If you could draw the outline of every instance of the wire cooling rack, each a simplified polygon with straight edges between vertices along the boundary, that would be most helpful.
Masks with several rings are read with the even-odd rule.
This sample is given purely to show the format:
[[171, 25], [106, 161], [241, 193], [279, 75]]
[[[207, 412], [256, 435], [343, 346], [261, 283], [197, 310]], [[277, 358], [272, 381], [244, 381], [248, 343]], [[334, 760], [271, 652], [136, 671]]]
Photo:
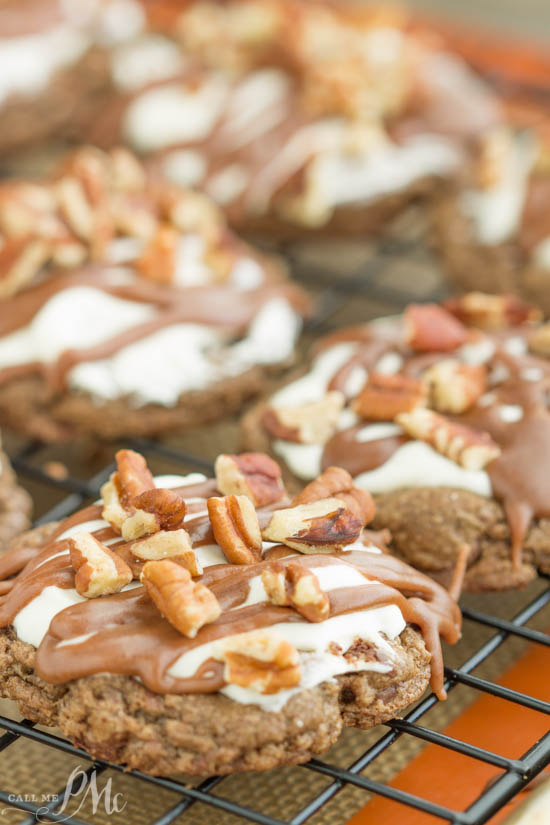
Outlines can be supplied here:
[[[194, 805], [208, 806], [213, 813], [209, 822], [216, 823], [221, 812], [261, 825], [300, 825], [309, 821], [348, 785], [365, 792], [365, 803], [373, 793], [434, 816], [434, 820], [461, 825], [483, 825], [550, 763], [550, 732], [534, 743], [520, 758], [510, 759], [432, 729], [425, 719], [438, 700], [430, 693], [403, 718], [392, 720], [380, 727], [380, 734], [345, 768], [326, 759], [313, 759], [293, 771], [309, 771], [328, 780], [321, 791], [313, 790], [311, 795], [290, 818], [283, 819], [224, 796], [224, 777], [210, 777], [194, 787], [178, 780], [148, 776], [136, 770], [126, 774], [136, 786], [136, 794], [146, 785], [173, 792], [180, 798], [147, 825], [167, 825], [177, 819], [182, 822]], [[309, 261], [303, 249], [288, 247], [284, 250], [297, 278], [318, 288], [318, 310], [307, 329], [314, 335], [338, 323], [339, 313], [363, 297], [369, 299], [369, 312], [375, 313], [380, 306], [397, 312], [408, 301], [441, 298], [441, 287], [425, 277], [428, 253], [411, 239], [398, 242], [389, 238], [378, 247], [375, 254], [341, 270]], [[465, 810], [455, 810], [367, 777], [363, 772], [407, 737], [431, 743], [498, 769], [497, 779]], [[447, 693], [451, 694], [460, 686], [465, 686], [475, 694], [488, 694], [549, 716], [550, 703], [516, 691], [474, 673], [482, 665], [487, 663], [508, 639], [518, 639], [549, 647], [550, 637], [528, 625], [536, 618], [550, 621], [550, 582], [510, 620], [469, 608], [463, 610], [466, 621], [480, 630], [494, 631], [460, 667], [445, 669]], [[97, 498], [100, 487], [115, 465], [104, 467], [88, 481], [72, 474], [54, 477], [45, 469], [40, 457], [43, 444], [33, 442], [12, 453], [12, 461], [21, 478], [62, 493], [65, 497], [38, 520], [37, 524], [64, 518], [90, 499]], [[92, 758], [60, 737], [36, 728], [32, 722], [0, 716], [0, 727], [7, 731], [0, 738], [0, 760], [9, 760], [9, 748], [22, 738], [33, 741], [46, 749], [53, 748], [89, 762], [88, 776], [109, 770], [122, 773], [123, 767]], [[14, 796], [14, 789], [0, 787], [0, 802], [28, 813], [23, 823], [64, 821], [73, 825], [89, 825], [92, 821], [58, 812], [66, 787], [44, 804]], [[125, 444], [143, 453], [149, 461], [169, 461], [186, 470], [213, 471], [206, 458], [150, 441], [132, 439]], [[399, 278], [393, 279], [393, 268], [406, 263]], [[261, 773], [253, 781], [262, 783]], [[415, 276], [417, 264], [422, 277]]]

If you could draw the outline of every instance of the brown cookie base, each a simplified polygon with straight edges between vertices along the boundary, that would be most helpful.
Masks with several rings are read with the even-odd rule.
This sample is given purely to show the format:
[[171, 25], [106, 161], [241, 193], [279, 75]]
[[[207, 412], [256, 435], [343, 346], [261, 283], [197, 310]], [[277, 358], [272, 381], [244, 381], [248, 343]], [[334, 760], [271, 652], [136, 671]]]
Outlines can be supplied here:
[[388, 674], [368, 672], [339, 676], [334, 680], [295, 694], [279, 712], [266, 711], [254, 705], [239, 704], [220, 694], [202, 695], [155, 695], [132, 677], [117, 675], [97, 675], [78, 679], [66, 685], [51, 686], [38, 677], [33, 671], [34, 647], [18, 640], [12, 628], [0, 630], [0, 696], [16, 700], [21, 714], [39, 723], [58, 726], [71, 741], [94, 756], [157, 775], [180, 773], [195, 775], [225, 774], [237, 771], [270, 769], [280, 765], [299, 764], [324, 751], [337, 740], [344, 726], [370, 728], [394, 716], [421, 696], [430, 681], [429, 656], [419, 633], [408, 626], [392, 645], [398, 657], [394, 670]]
[[[459, 549], [464, 543], [471, 548], [463, 590], [471, 592], [500, 591], [524, 586], [537, 577], [537, 571], [550, 574], [550, 519], [541, 519], [533, 522], [524, 546], [521, 568], [516, 569], [512, 566], [510, 532], [501, 503], [463, 490], [430, 487], [404, 489], [381, 495], [375, 495], [376, 515], [370, 527], [376, 530], [389, 529], [392, 536], [390, 550], [407, 563], [435, 579], [445, 586], [449, 585], [455, 567]], [[287, 489], [293, 494], [305, 486], [305, 482], [296, 478], [278, 455], [272, 450], [271, 439], [261, 425], [262, 416], [267, 406], [266, 402], [259, 402], [244, 416], [241, 428], [241, 447], [246, 450], [266, 452], [278, 461], [282, 468]]]
[[6, 455], [0, 450], [0, 552], [6, 551], [8, 542], [15, 536], [27, 529], [29, 525], [29, 518], [32, 508], [32, 501], [27, 492], [17, 485], [16, 478]]
[[53, 137], [79, 137], [86, 140], [86, 126], [97, 116], [105, 96], [110, 90], [110, 59], [107, 50], [95, 47], [88, 50], [84, 56], [75, 64], [59, 71], [52, 77], [47, 87], [36, 96], [11, 95], [1, 109], [2, 129], [0, 133], [0, 155], [19, 150], [24, 146], [35, 145]]
[[542, 310], [546, 316], [550, 314], [550, 272], [530, 264], [524, 252], [516, 242], [512, 241], [495, 245], [480, 245], [475, 239], [471, 221], [459, 210], [455, 197], [447, 197], [441, 201], [433, 211], [434, 239], [448, 276], [452, 283], [462, 291], [479, 291], [491, 293], [514, 293], [533, 303]]
[[65, 441], [78, 436], [94, 436], [105, 441], [128, 437], [148, 437], [176, 431], [181, 432], [214, 421], [239, 410], [251, 398], [268, 390], [272, 374], [282, 369], [281, 365], [270, 368], [256, 366], [237, 376], [225, 379], [204, 390], [184, 393], [175, 406], [169, 407], [158, 404], [148, 404], [141, 407], [132, 406], [128, 399], [123, 398], [105, 402], [95, 402], [91, 396], [69, 391], [52, 395], [41, 378], [35, 376], [22, 379], [16, 379], [0, 387], [0, 423], [33, 438], [46, 442]]

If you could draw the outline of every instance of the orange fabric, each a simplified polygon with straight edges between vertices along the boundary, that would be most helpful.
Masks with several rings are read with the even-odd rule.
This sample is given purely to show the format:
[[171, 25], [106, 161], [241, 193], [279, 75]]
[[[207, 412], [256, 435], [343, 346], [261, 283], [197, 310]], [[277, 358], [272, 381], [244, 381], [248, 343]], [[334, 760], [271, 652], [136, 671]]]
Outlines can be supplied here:
[[[464, 810], [477, 798], [491, 779], [500, 775], [501, 771], [493, 766], [435, 745], [429, 745], [389, 784], [455, 810]], [[548, 717], [544, 714], [489, 695], [482, 695], [456, 720], [446, 728], [445, 734], [510, 758], [518, 758], [549, 730]], [[534, 644], [498, 682], [502, 685], [550, 702], [550, 649]], [[378, 795], [349, 821], [348, 825], [380, 825], [394, 823], [401, 825], [433, 825], [443, 821]], [[502, 822], [519, 802], [514, 801], [490, 820], [491, 825]]]

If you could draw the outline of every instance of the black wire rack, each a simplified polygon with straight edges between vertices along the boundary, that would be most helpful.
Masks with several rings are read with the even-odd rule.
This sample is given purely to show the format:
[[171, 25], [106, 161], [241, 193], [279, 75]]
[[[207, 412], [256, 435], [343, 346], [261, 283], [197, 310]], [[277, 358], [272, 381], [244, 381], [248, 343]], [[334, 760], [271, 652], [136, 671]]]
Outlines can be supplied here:
[[[314, 759], [292, 770], [313, 772], [329, 782], [311, 796], [290, 819], [282, 819], [224, 796], [224, 777], [211, 777], [194, 786], [176, 779], [153, 777], [134, 770], [126, 774], [136, 786], [136, 793], [146, 785], [177, 793], [179, 800], [147, 825], [162, 825], [186, 819], [185, 814], [197, 805], [208, 806], [212, 812], [211, 823], [217, 823], [217, 817], [222, 811], [245, 821], [267, 825], [300, 825], [309, 821], [348, 785], [365, 793], [365, 803], [372, 794], [378, 794], [404, 806], [430, 814], [437, 821], [449, 822], [455, 825], [483, 825], [550, 763], [550, 731], [518, 758], [511, 759], [437, 731], [424, 722], [428, 713], [438, 702], [430, 692], [404, 718], [391, 720], [380, 727], [380, 733], [351, 764], [343, 767], [324, 759]], [[389, 237], [379, 245], [374, 256], [350, 272], [336, 273], [333, 266], [307, 265], [298, 249], [287, 247], [284, 251], [298, 279], [317, 286], [317, 312], [308, 325], [308, 332], [314, 336], [334, 325], [341, 310], [361, 296], [397, 311], [410, 300], [435, 300], [442, 296], [440, 285], [423, 292], [412, 274], [414, 260], [422, 266], [428, 263], [427, 250], [413, 240], [397, 241]], [[498, 769], [497, 777], [466, 810], [456, 810], [369, 778], [364, 772], [392, 748], [397, 748], [406, 736], [436, 745]], [[535, 619], [550, 621], [550, 582], [545, 582], [540, 592], [509, 620], [471, 608], [462, 609], [466, 622], [493, 632], [461, 666], [445, 669], [445, 688], [450, 695], [458, 686], [465, 686], [478, 695], [489, 694], [510, 703], [528, 708], [539, 714], [550, 715], [550, 702], [510, 689], [474, 672], [489, 661], [507, 640], [516, 638], [549, 648], [550, 636], [528, 625]], [[59, 491], [65, 497], [38, 520], [37, 524], [62, 519], [86, 502], [97, 498], [100, 486], [112, 471], [114, 465], [104, 467], [88, 481], [75, 475], [53, 478], [40, 461], [41, 443], [33, 442], [11, 453], [12, 461], [21, 478]], [[64, 739], [35, 727], [29, 720], [17, 721], [0, 715], [0, 727], [6, 731], [0, 738], [0, 762], [9, 758], [9, 747], [22, 738], [88, 761], [87, 777], [108, 770], [122, 772], [124, 767], [96, 760]], [[23, 823], [64, 821], [72, 825], [90, 825], [90, 821], [58, 811], [66, 788], [43, 804], [13, 795], [18, 789], [0, 787], [0, 802], [28, 813]], [[125, 444], [141, 452], [151, 461], [169, 461], [188, 470], [211, 472], [211, 463], [203, 457], [148, 440], [132, 439]], [[392, 286], [388, 273], [394, 265], [407, 261], [402, 281]], [[254, 781], [262, 783], [259, 774]]]

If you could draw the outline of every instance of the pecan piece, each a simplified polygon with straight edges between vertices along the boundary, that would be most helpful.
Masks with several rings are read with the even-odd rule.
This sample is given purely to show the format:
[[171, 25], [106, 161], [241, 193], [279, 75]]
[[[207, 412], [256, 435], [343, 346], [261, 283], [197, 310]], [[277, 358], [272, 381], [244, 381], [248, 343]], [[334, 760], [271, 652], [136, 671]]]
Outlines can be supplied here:
[[40, 239], [25, 239], [17, 238], [5, 240], [0, 252], [0, 299], [9, 298], [29, 283], [38, 273], [50, 256], [51, 248], [49, 243]]
[[421, 409], [398, 416], [397, 421], [410, 436], [427, 442], [442, 454], [469, 470], [481, 470], [491, 461], [500, 455], [500, 448], [487, 433], [478, 432], [466, 426], [458, 424], [428, 409]]
[[219, 641], [214, 648], [214, 658], [225, 663], [224, 679], [227, 683], [250, 689], [262, 694], [271, 694], [297, 686], [301, 677], [300, 659], [296, 648], [286, 640], [276, 630], [258, 630], [247, 633], [238, 634]]
[[132, 505], [136, 510], [140, 510], [154, 515], [157, 520], [159, 530], [177, 530], [182, 526], [186, 512], [186, 505], [184, 499], [174, 491], [167, 489], [161, 489], [155, 488], [141, 493], [132, 500]]
[[340, 414], [345, 404], [344, 395], [338, 391], [331, 391], [320, 400], [299, 406], [291, 407], [270, 407], [263, 415], [263, 425], [274, 437], [305, 444], [322, 444], [329, 440], [336, 430]]
[[410, 304], [404, 312], [405, 341], [412, 349], [421, 352], [440, 352], [454, 350], [466, 342], [468, 336], [467, 331], [461, 322], [455, 317], [437, 304], [430, 304], [420, 305]]
[[420, 406], [425, 406], [427, 394], [426, 389], [422, 381], [401, 374], [391, 375], [375, 374], [370, 375], [367, 383], [352, 405], [355, 412], [365, 419], [383, 421], [392, 421], [400, 412], [408, 412]]
[[550, 321], [540, 326], [531, 333], [528, 340], [530, 350], [535, 353], [548, 357], [550, 356]]
[[513, 294], [493, 295], [480, 292], [471, 292], [456, 298], [448, 299], [444, 304], [445, 308], [464, 324], [483, 329], [500, 329], [508, 327], [521, 325], [527, 322], [536, 322], [542, 318], [542, 312], [537, 308], [528, 304]]
[[157, 282], [168, 284], [173, 282], [176, 274], [177, 258], [177, 247], [181, 236], [179, 232], [171, 226], [165, 224], [158, 227], [155, 235], [151, 238], [140, 256], [134, 264], [143, 278]]
[[91, 598], [120, 592], [125, 585], [132, 581], [133, 576], [130, 567], [115, 553], [96, 539], [92, 534], [86, 531], [79, 531], [68, 539], [71, 564], [75, 572], [75, 587], [78, 593], [87, 598]]
[[285, 565], [276, 562], [269, 565], [262, 573], [262, 583], [271, 603], [280, 606], [292, 606], [310, 622], [320, 622], [328, 618], [330, 611], [330, 602], [327, 594], [322, 591], [317, 577], [312, 571], [297, 562], [289, 562]]
[[208, 511], [215, 538], [229, 562], [236, 564], [250, 564], [261, 560], [262, 542], [258, 517], [252, 501], [246, 496], [239, 496], [232, 495], [223, 497], [210, 497], [207, 502]]
[[278, 510], [273, 513], [267, 526], [262, 533], [264, 539], [284, 544], [303, 553], [333, 552], [342, 550], [348, 544], [355, 542], [360, 536], [363, 523], [337, 498], [331, 497], [285, 509]]
[[344, 469], [339, 467], [328, 467], [317, 479], [309, 483], [292, 501], [292, 507], [332, 497], [338, 498], [361, 522], [363, 526], [367, 524], [375, 517], [375, 504], [369, 492], [355, 487], [352, 476]]
[[439, 411], [458, 414], [468, 410], [485, 392], [487, 385], [487, 369], [481, 365], [466, 365], [455, 359], [445, 359], [431, 366], [422, 376], [430, 396], [430, 406]]
[[205, 586], [198, 582], [193, 582], [189, 570], [168, 559], [157, 561], [149, 561], [144, 565], [141, 575], [141, 580], [148, 594], [162, 615], [182, 634], [193, 639], [201, 627], [216, 620], [221, 615], [221, 608], [214, 594]]
[[218, 457], [215, 464], [217, 487], [223, 495], [244, 495], [251, 499], [255, 507], [262, 507], [282, 499], [287, 494], [282, 481], [280, 466], [265, 453], [245, 453], [238, 455], [231, 455], [223, 454]]
[[183, 529], [167, 531], [162, 530], [144, 538], [139, 539], [127, 545], [134, 557], [141, 561], [160, 560], [168, 558], [186, 568], [193, 578], [202, 574], [202, 568], [193, 549], [189, 534]]
[[132, 450], [123, 449], [116, 452], [117, 473], [122, 495], [121, 497], [124, 504], [129, 502], [142, 493], [155, 488], [154, 479], [149, 469], [143, 456]]

